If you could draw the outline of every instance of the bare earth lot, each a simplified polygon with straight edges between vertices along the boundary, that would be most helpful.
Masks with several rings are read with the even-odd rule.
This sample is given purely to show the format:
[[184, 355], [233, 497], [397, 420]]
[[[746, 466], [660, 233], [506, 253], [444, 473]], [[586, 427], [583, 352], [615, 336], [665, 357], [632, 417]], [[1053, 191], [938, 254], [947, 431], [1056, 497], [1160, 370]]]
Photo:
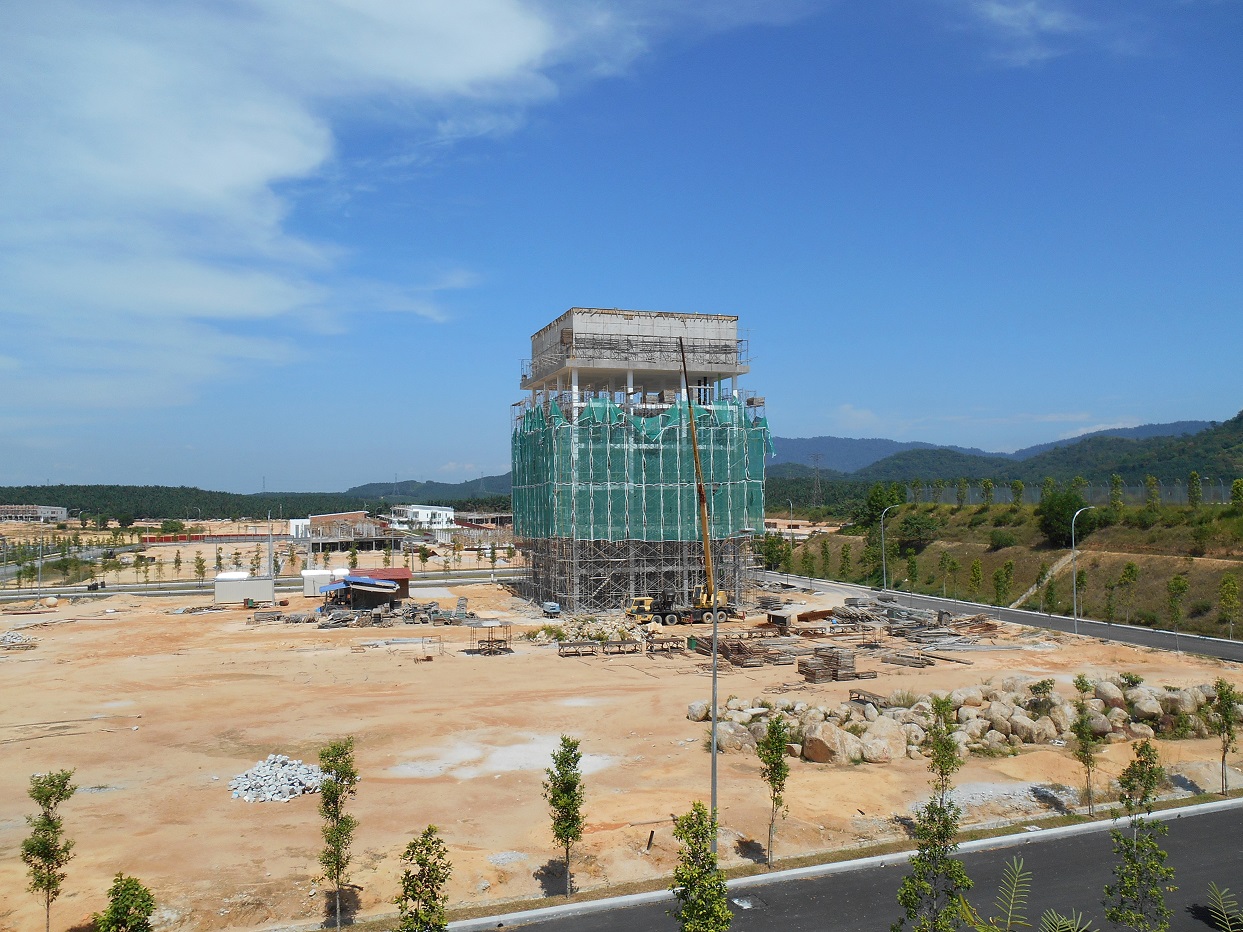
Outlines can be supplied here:
[[[71, 766], [82, 789], [62, 810], [76, 853], [52, 924], [67, 929], [103, 907], [107, 885], [118, 870], [141, 877], [156, 893], [163, 929], [266, 928], [316, 919], [326, 906], [315, 860], [320, 841], [315, 795], [280, 804], [232, 800], [227, 781], [272, 752], [313, 760], [324, 741], [355, 735], [361, 782], [354, 810], [360, 821], [353, 872], [362, 915], [392, 911], [402, 848], [429, 821], [440, 826], [454, 862], [453, 904], [498, 903], [563, 887], [539, 786], [551, 751], [562, 732], [581, 738], [586, 756], [588, 826], [575, 876], [582, 889], [667, 875], [675, 857], [668, 816], [709, 795], [705, 726], [685, 720], [687, 703], [709, 697], [710, 683], [698, 654], [559, 659], [554, 648], [519, 639], [513, 654], [495, 657], [468, 655], [466, 629], [419, 626], [322, 631], [304, 625], [248, 625], [245, 610], [173, 616], [170, 609], [210, 601], [208, 594], [188, 599], [123, 597], [59, 606], [52, 614], [0, 616], [0, 632], [34, 622], [74, 619], [22, 631], [39, 639], [36, 649], [0, 654], [0, 931], [41, 927], [41, 903], [29, 894], [18, 854], [31, 804], [25, 794], [30, 774]], [[779, 825], [778, 854], [785, 857], [899, 837], [894, 818], [928, 795], [925, 763], [904, 759], [883, 765], [831, 766], [792, 760], [788, 818]], [[859, 668], [880, 670], [880, 679], [860, 684], [873, 691], [949, 689], [1021, 672], [1056, 677], [1064, 694], [1074, 673], [1138, 672], [1151, 684], [1191, 685], [1238, 673], [1222, 663], [1010, 628], [1000, 640], [1026, 649], [962, 655], [973, 665], [946, 663], [921, 671], [860, 658]], [[1029, 790], [1030, 783], [1080, 785], [1081, 772], [1064, 748], [1041, 747], [1010, 758], [972, 759], [957, 776], [971, 821], [986, 821], [1042, 812]], [[741, 863], [767, 835], [767, 803], [754, 757], [727, 753], [720, 768], [724, 860]], [[724, 671], [720, 698], [786, 695], [818, 704], [845, 700], [849, 683], [806, 686], [789, 666]], [[1159, 742], [1164, 763], [1210, 791], [1214, 788], [1215, 741]], [[480, 613], [503, 616], [513, 603], [495, 586], [456, 587]], [[444, 634], [446, 653], [424, 662], [420, 646], [362, 647], [367, 641]], [[1127, 744], [1107, 748], [1100, 777], [1113, 777], [1130, 758]], [[294, 596], [290, 610], [311, 608], [316, 601]]]

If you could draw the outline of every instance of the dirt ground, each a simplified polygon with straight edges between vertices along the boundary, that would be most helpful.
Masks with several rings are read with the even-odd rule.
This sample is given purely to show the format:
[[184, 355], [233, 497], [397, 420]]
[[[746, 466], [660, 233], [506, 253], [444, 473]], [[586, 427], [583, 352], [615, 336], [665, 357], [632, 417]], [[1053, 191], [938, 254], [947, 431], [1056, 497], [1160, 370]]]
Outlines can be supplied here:
[[[19, 849], [33, 805], [25, 795], [30, 774], [72, 767], [81, 790], [61, 810], [76, 849], [62, 896], [53, 907], [53, 925], [69, 928], [103, 907], [106, 888], [117, 870], [139, 877], [155, 892], [159, 929], [269, 928], [320, 917], [328, 903], [315, 859], [320, 845], [316, 795], [276, 804], [232, 800], [227, 782], [272, 752], [310, 760], [330, 738], [354, 735], [361, 781], [353, 810], [359, 820], [352, 872], [361, 915], [392, 911], [403, 847], [430, 822], [440, 827], [455, 866], [450, 891], [452, 904], [494, 904], [564, 888], [540, 784], [559, 734], [578, 736], [585, 752], [587, 829], [574, 872], [580, 889], [668, 875], [676, 858], [669, 817], [710, 793], [706, 726], [685, 720], [687, 703], [710, 696], [703, 657], [695, 654], [559, 658], [554, 647], [519, 639], [508, 656], [468, 654], [469, 631], [460, 627], [316, 630], [312, 625], [248, 624], [245, 610], [170, 615], [172, 609], [210, 602], [203, 597], [154, 599], [126, 595], [62, 605], [49, 614], [0, 614], [0, 633], [18, 627], [38, 640], [35, 649], [0, 653], [0, 931], [41, 927], [41, 903], [28, 893]], [[902, 759], [886, 765], [830, 766], [791, 760], [787, 818], [778, 825], [778, 855], [786, 857], [901, 837], [899, 817], [928, 795], [925, 762]], [[1024, 648], [962, 654], [972, 664], [942, 663], [921, 671], [860, 658], [859, 668], [881, 671], [870, 691], [950, 689], [1020, 672], [1055, 677], [1066, 694], [1073, 674], [1132, 670], [1153, 684], [1189, 685], [1239, 675], [1229, 664], [1011, 628], [999, 641]], [[1044, 747], [1006, 758], [971, 760], [956, 777], [970, 822], [1023, 817], [1046, 811], [1032, 798], [1031, 784], [1079, 786], [1082, 774], [1064, 748]], [[728, 753], [719, 759], [724, 862], [760, 858], [767, 829], [767, 798], [754, 757]], [[787, 696], [815, 703], [844, 701], [849, 683], [806, 686], [790, 666], [723, 671], [720, 698]], [[1216, 744], [1211, 741], [1159, 742], [1162, 758], [1186, 786], [1214, 787]], [[427, 595], [447, 602], [461, 593], [480, 614], [514, 618], [523, 632], [543, 622], [514, 611], [517, 603], [495, 586], [469, 586]], [[444, 636], [444, 652], [419, 644], [364, 646], [379, 639], [433, 635]], [[1115, 776], [1130, 757], [1127, 744], [1106, 749], [1100, 778]], [[294, 596], [289, 610], [310, 609], [316, 601]]]

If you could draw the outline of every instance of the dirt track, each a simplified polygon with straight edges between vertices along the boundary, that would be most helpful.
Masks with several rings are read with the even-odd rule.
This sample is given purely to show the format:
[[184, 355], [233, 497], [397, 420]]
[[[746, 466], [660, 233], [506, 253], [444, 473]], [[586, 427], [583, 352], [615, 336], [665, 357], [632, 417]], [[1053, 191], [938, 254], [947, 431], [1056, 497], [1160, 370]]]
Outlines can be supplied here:
[[[82, 789], [61, 811], [78, 848], [52, 923], [67, 928], [101, 908], [109, 880], [118, 869], [139, 877], [157, 893], [161, 929], [247, 928], [320, 916], [326, 902], [316, 877], [319, 826], [314, 795], [280, 803], [249, 804], [229, 798], [228, 780], [271, 752], [311, 759], [328, 738], [354, 734], [362, 779], [354, 810], [360, 821], [353, 871], [363, 913], [391, 911], [402, 848], [429, 821], [440, 826], [454, 860], [453, 903], [498, 902], [562, 887], [539, 784], [559, 733], [579, 736], [587, 756], [587, 832], [575, 877], [582, 888], [656, 876], [671, 870], [675, 850], [667, 818], [709, 794], [705, 726], [685, 721], [686, 704], [709, 695], [698, 655], [561, 659], [552, 648], [519, 640], [512, 656], [480, 657], [465, 653], [468, 633], [459, 627], [319, 631], [307, 626], [246, 625], [246, 611], [170, 616], [171, 607], [206, 601], [116, 598], [60, 607], [50, 615], [0, 617], [0, 630], [35, 621], [77, 619], [24, 631], [41, 639], [34, 651], [0, 652], [0, 888], [0, 930], [26, 930], [42, 924], [39, 902], [27, 892], [18, 850], [32, 805], [24, 795], [30, 773], [71, 766]], [[927, 787], [923, 762], [901, 760], [888, 765], [833, 767], [792, 761], [788, 818], [779, 826], [778, 853], [785, 856], [893, 837], [893, 814], [904, 814]], [[974, 665], [945, 664], [919, 671], [860, 660], [860, 668], [881, 669], [872, 691], [948, 689], [1016, 671], [1056, 676], [1064, 692], [1073, 673], [1131, 669], [1157, 684], [1203, 683], [1228, 670], [1220, 664], [1083, 640], [1067, 651], [1042, 636], [1024, 639], [1030, 650], [968, 654]], [[977, 819], [1033, 812], [1027, 782], [1079, 784], [1080, 772], [1064, 749], [1042, 748], [1011, 758], [972, 760], [958, 776]], [[755, 759], [732, 753], [721, 758], [720, 779], [726, 860], [755, 856], [767, 830], [767, 806]], [[727, 672], [720, 696], [787, 695], [818, 702], [844, 700], [847, 683], [804, 688], [792, 666]], [[1160, 743], [1165, 762], [1194, 775], [1216, 753], [1210, 741]], [[420, 647], [362, 648], [367, 640], [445, 634], [446, 653], [422, 662]], [[502, 615], [509, 601], [495, 588], [464, 587], [473, 607]], [[1101, 775], [1116, 773], [1129, 757], [1127, 745], [1109, 748]]]

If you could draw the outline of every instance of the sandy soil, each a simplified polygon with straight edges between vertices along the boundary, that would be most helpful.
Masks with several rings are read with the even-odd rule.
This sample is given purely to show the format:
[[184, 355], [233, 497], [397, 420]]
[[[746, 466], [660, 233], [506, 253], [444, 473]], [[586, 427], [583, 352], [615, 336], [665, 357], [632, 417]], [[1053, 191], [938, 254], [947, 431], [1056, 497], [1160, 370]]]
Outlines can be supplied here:
[[[316, 631], [310, 626], [248, 625], [246, 611], [172, 615], [173, 608], [209, 602], [208, 594], [191, 599], [114, 598], [59, 607], [47, 615], [0, 615], [0, 632], [30, 622], [58, 622], [23, 631], [40, 639], [35, 650], [0, 652], [0, 929], [25, 930], [42, 925], [40, 904], [26, 888], [18, 851], [32, 805], [24, 795], [30, 773], [70, 767], [82, 789], [61, 811], [78, 848], [52, 922], [65, 929], [101, 908], [110, 877], [119, 870], [140, 877], [156, 892], [163, 929], [256, 928], [316, 918], [326, 906], [315, 857], [320, 843], [316, 795], [281, 803], [248, 804], [231, 798], [227, 781], [271, 752], [313, 760], [320, 745], [337, 736], [355, 735], [361, 782], [354, 810], [360, 821], [352, 873], [363, 913], [391, 912], [403, 847], [429, 822], [440, 826], [455, 865], [450, 891], [454, 904], [497, 903], [563, 887], [539, 785], [558, 734], [581, 737], [586, 758], [588, 827], [575, 872], [581, 888], [668, 874], [676, 854], [668, 817], [709, 794], [705, 726], [685, 720], [686, 704], [709, 696], [710, 684], [699, 655], [561, 659], [551, 647], [518, 640], [513, 654], [487, 658], [465, 653], [469, 633], [460, 627]], [[891, 764], [836, 767], [792, 761], [788, 817], [779, 826], [778, 853], [787, 856], [898, 837], [894, 815], [904, 815], [928, 793], [925, 764], [904, 759]], [[866, 687], [880, 693], [954, 688], [1019, 671], [1056, 677], [1063, 692], [1076, 672], [1136, 671], [1153, 684], [1195, 684], [1234, 672], [1221, 663], [1065, 637], [1018, 636], [1025, 649], [964, 655], [973, 665], [945, 664], [919, 671], [861, 659], [859, 666], [882, 673]], [[1045, 812], [1030, 792], [1031, 784], [1080, 784], [1080, 772], [1065, 749], [1041, 747], [1012, 758], [971, 760], [957, 777], [970, 820], [985, 821]], [[719, 762], [726, 863], [759, 855], [767, 829], [767, 801], [755, 758], [729, 753]], [[818, 703], [845, 700], [848, 684], [807, 687], [790, 666], [725, 672], [720, 697], [789, 695]], [[1212, 790], [1214, 742], [1160, 742], [1164, 762]], [[468, 595], [474, 610], [539, 626], [502, 589], [472, 585], [438, 595]], [[363, 646], [382, 637], [445, 636], [443, 655], [416, 645]], [[1130, 757], [1126, 744], [1107, 749], [1100, 775], [1114, 776]], [[295, 597], [291, 611], [315, 604]]]

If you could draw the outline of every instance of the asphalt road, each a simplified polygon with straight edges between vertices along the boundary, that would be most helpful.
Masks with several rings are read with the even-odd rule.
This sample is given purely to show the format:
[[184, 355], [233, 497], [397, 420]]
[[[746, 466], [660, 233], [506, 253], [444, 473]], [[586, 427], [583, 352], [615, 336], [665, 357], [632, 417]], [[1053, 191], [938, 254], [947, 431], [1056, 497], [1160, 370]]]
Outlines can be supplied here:
[[[760, 885], [730, 885], [734, 919], [730, 932], [882, 932], [901, 916], [895, 893], [908, 868], [904, 863], [847, 871], [811, 879], [798, 879]], [[1047, 908], [1080, 911], [1098, 927], [1109, 928], [1103, 919], [1103, 888], [1112, 878], [1113, 856], [1110, 836], [1105, 830], [1065, 837], [1045, 838], [1046, 832], [1023, 837], [1017, 845], [967, 852], [962, 858], [975, 885], [969, 900], [987, 918], [1005, 867], [1016, 854], [1033, 875], [1027, 920], [1034, 926]], [[1205, 909], [1210, 881], [1237, 891], [1243, 884], [1243, 809], [1171, 818], [1164, 844], [1178, 889], [1167, 896], [1173, 930], [1212, 929]], [[672, 900], [631, 907], [525, 923], [506, 923], [506, 927], [545, 932], [641, 932], [677, 928], [668, 914]]]
[[[932, 609], [944, 609], [963, 614], [985, 613], [1001, 620], [1029, 626], [1080, 634], [1112, 641], [1174, 651], [1178, 650], [1238, 662], [1243, 661], [1243, 642], [1179, 633], [1171, 631], [1080, 619], [1076, 622], [1070, 617], [987, 605], [968, 601], [913, 594], [889, 589], [899, 605]], [[875, 598], [879, 593], [867, 587], [822, 580], [792, 577], [791, 581], [801, 585], [810, 585], [821, 591], [839, 592], [845, 595]], [[769, 578], [775, 581], [785, 581], [785, 574], [768, 573]]]

